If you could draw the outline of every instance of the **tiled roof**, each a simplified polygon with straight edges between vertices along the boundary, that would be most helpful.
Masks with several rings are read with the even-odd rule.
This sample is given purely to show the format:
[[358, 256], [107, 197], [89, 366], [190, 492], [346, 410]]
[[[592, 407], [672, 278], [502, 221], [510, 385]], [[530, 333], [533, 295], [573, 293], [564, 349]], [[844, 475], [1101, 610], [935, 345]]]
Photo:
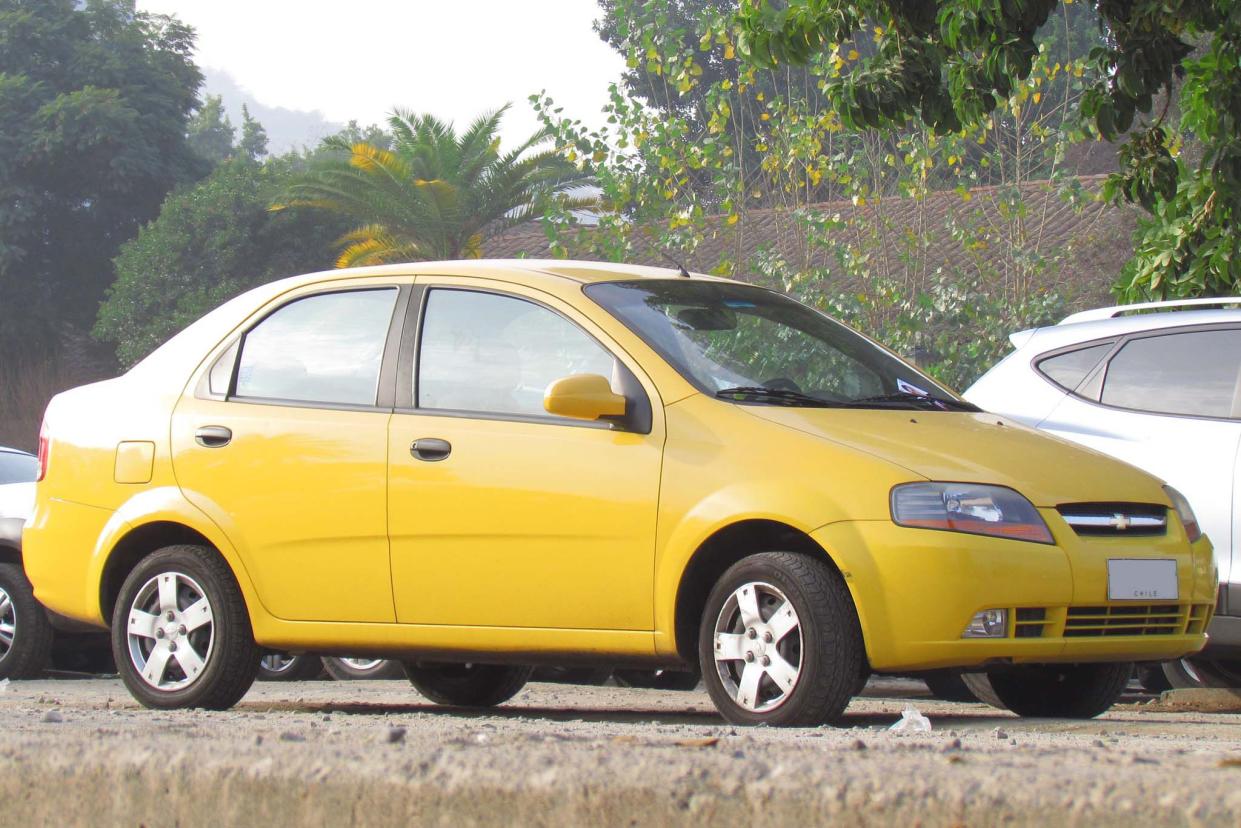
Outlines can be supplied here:
[[[831, 276], [845, 272], [839, 261], [842, 252], [869, 254], [868, 268], [917, 284], [938, 270], [975, 273], [998, 281], [1017, 277], [1014, 262], [1045, 260], [1044, 269], [1034, 271], [1039, 286], [1054, 286], [1082, 300], [1105, 299], [1119, 269], [1132, 254], [1133, 211], [1113, 207], [1090, 199], [1103, 177], [1072, 179], [1077, 198], [1068, 198], [1065, 186], [1038, 180], [1013, 187], [982, 187], [969, 190], [931, 192], [921, 198], [888, 197], [859, 205], [844, 200], [811, 205], [812, 214], [829, 223], [820, 237], [826, 242], [811, 248], [790, 211], [775, 207], [747, 211], [731, 226], [722, 215], [705, 219], [703, 244], [682, 259], [690, 270], [709, 272], [725, 257], [743, 265], [736, 277], [743, 278], [751, 260], [765, 248], [779, 255], [795, 269], [825, 268]], [[514, 228], [484, 243], [485, 256], [499, 258], [550, 257], [549, 242], [541, 226], [533, 223]], [[668, 262], [649, 242], [636, 241], [633, 263], [667, 266]], [[595, 258], [588, 246], [569, 244], [572, 258]]]

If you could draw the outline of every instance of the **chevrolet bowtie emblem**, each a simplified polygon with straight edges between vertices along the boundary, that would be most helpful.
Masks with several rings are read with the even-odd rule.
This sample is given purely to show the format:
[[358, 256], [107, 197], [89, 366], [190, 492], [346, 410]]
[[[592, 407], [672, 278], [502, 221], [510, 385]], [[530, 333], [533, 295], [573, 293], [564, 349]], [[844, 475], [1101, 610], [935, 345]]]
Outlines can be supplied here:
[[1108, 524], [1119, 531], [1125, 530], [1129, 528], [1132, 522], [1128, 517], [1120, 513], [1116, 513]]

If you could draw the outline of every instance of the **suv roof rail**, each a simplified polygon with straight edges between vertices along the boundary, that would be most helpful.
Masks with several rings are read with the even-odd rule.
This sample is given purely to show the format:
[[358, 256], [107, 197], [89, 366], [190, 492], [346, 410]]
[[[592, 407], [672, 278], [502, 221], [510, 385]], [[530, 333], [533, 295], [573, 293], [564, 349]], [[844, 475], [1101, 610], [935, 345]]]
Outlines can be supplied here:
[[1203, 308], [1222, 305], [1241, 305], [1241, 297], [1207, 297], [1201, 298], [1140, 303], [1088, 310], [1073, 314], [1060, 321], [1060, 325], [1109, 319], [1140, 311], [1151, 310], [1171, 310], [1181, 308]]

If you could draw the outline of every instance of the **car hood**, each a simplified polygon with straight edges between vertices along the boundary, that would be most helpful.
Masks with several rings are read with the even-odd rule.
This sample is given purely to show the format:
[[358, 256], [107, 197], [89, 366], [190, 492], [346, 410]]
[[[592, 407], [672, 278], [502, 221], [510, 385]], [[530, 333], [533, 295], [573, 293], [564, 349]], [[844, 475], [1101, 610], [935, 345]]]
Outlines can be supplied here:
[[987, 483], [1005, 486], [1021, 492], [1037, 506], [1048, 507], [1074, 502], [1134, 502], [1168, 504], [1159, 480], [1120, 461], [1033, 430], [995, 414], [897, 410], [802, 408], [767, 406], [743, 406], [752, 415], [870, 454], [930, 480]]

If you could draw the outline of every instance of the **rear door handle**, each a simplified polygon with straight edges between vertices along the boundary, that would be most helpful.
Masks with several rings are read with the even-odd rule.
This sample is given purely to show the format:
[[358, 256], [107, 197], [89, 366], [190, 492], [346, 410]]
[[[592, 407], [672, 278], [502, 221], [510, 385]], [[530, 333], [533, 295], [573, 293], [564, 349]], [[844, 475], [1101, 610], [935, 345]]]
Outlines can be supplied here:
[[204, 447], [214, 448], [227, 446], [231, 441], [232, 437], [232, 433], [229, 428], [220, 426], [206, 426], [198, 428], [195, 434], [196, 443]]
[[412, 443], [410, 449], [411, 455], [417, 459], [429, 462], [435, 462], [445, 459], [451, 454], [452, 446], [448, 441], [437, 438], [419, 438]]

